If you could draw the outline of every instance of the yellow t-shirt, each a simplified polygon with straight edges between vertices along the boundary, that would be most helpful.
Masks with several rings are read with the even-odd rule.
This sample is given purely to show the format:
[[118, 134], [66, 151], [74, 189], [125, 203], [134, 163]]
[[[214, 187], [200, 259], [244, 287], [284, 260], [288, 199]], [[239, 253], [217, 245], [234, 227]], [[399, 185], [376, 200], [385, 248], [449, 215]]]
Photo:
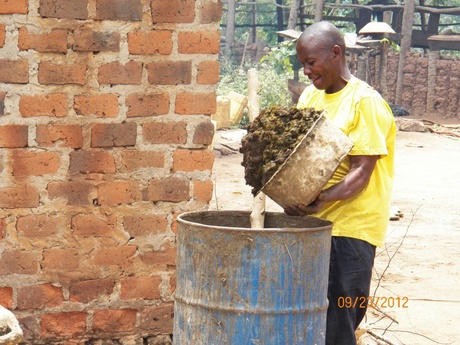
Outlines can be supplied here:
[[[333, 222], [332, 235], [361, 239], [379, 247], [383, 246], [390, 213], [390, 201], [393, 184], [394, 170], [394, 145], [396, 133], [395, 122], [391, 110], [380, 94], [364, 82], [353, 76], [342, 90], [333, 94], [327, 94], [322, 90], [318, 90], [312, 85], [307, 87], [299, 98], [297, 108], [313, 107], [318, 110], [326, 110], [325, 117], [343, 131], [352, 141], [354, 145], [349, 155], [380, 155], [368, 185], [362, 192], [350, 199], [327, 203], [323, 209], [314, 216], [327, 219]], [[348, 156], [341, 164], [325, 187], [326, 189], [342, 180], [349, 170], [350, 166], [350, 160]]]

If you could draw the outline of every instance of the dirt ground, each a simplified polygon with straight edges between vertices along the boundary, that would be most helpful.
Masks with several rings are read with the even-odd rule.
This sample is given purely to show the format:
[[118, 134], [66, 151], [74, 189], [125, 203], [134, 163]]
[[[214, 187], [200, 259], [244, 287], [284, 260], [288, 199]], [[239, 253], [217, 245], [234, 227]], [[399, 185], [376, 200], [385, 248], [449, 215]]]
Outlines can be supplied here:
[[[398, 220], [389, 220], [388, 230], [385, 247], [377, 251], [371, 295], [381, 298], [377, 304], [380, 310], [369, 310], [362, 327], [370, 331], [361, 338], [362, 344], [405, 344], [409, 345], [460, 344], [460, 256], [460, 205], [458, 201], [460, 193], [459, 173], [460, 163], [460, 138], [454, 135], [415, 132], [397, 131], [395, 170], [395, 182], [392, 200], [393, 212], [403, 214]], [[220, 130], [216, 132], [214, 147], [216, 155], [213, 173], [215, 188], [214, 196], [210, 206], [210, 210], [251, 210], [253, 199], [250, 186], [245, 185], [241, 154], [236, 151], [244, 130]], [[269, 199], [266, 210], [283, 212], [281, 208]], [[380, 341], [369, 333], [383, 337]]]

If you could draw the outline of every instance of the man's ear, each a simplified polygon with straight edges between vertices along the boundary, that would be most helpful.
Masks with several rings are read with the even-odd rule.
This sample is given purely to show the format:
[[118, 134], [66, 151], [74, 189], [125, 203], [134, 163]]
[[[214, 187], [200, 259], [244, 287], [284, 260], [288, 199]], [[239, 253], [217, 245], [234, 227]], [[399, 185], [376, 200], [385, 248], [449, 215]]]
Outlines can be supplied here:
[[340, 57], [341, 53], [341, 49], [338, 45], [334, 45], [332, 49], [332, 53], [334, 58], [336, 58]]

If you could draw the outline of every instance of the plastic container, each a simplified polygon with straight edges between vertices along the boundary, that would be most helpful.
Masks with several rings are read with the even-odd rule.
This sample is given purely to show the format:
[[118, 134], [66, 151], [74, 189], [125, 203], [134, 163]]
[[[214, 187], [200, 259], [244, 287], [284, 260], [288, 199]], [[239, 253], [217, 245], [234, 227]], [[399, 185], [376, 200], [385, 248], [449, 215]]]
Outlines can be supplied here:
[[352, 142], [341, 130], [325, 118], [323, 114], [316, 122], [302, 140], [276, 172], [260, 190], [282, 207], [299, 204], [308, 204], [312, 202], [324, 187], [332, 176], [340, 164], [346, 157], [353, 146]]
[[230, 113], [231, 107], [231, 102], [229, 98], [221, 96], [217, 96], [217, 100], [216, 98], [217, 103], [216, 114], [212, 117], [215, 122], [216, 120], [216, 129], [229, 128], [231, 124], [231, 117], [230, 119], [231, 111]]

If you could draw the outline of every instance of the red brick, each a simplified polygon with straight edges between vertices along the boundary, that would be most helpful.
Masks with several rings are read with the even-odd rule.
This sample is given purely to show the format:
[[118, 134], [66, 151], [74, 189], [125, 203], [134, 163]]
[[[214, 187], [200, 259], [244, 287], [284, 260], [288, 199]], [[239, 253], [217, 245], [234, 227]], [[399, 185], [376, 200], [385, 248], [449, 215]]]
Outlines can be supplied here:
[[171, 0], [156, 0], [151, 2], [152, 21], [155, 23], [193, 23], [195, 16], [195, 0], [169, 1]]
[[47, 314], [42, 314], [40, 324], [41, 330], [40, 335], [44, 338], [53, 338], [72, 337], [76, 337], [84, 335], [86, 331], [86, 322], [87, 316], [86, 312], [63, 312], [65, 313]]
[[47, 18], [48, 17], [52, 18], [65, 19], [88, 19], [88, 0], [40, 0], [39, 12], [40, 16]]
[[120, 50], [120, 34], [117, 32], [99, 32], [89, 29], [74, 30], [74, 42], [73, 49], [74, 51], [89, 52], [100, 52], [115, 51], [115, 52]]
[[98, 74], [98, 80], [100, 84], [110, 84], [114, 85], [118, 84], [133, 85], [140, 85], [142, 77], [142, 63], [140, 62], [131, 61], [124, 65], [118, 62], [114, 62], [103, 65], [99, 67]]
[[47, 215], [48, 214], [41, 214], [37, 215], [30, 215], [19, 217], [17, 220], [16, 228], [18, 233], [21, 237], [28, 238], [49, 238], [56, 237], [60, 229], [64, 227], [65, 222], [65, 218]]
[[142, 5], [141, 0], [96, 0], [96, 20], [116, 20], [137, 21], [141, 21], [142, 17]]
[[200, 181], [197, 180], [193, 181], [193, 195], [197, 200], [201, 202], [208, 203], [211, 201], [213, 192], [213, 182], [210, 180], [204, 181]]
[[191, 84], [191, 73], [192, 65], [190, 61], [162, 61], [160, 62], [153, 62], [147, 65], [149, 83], [157, 85], [168, 85]]
[[190, 196], [190, 191], [189, 180], [187, 179], [175, 177], [167, 177], [163, 178], [157, 179], [152, 179], [145, 193], [145, 197], [146, 201], [151, 201], [156, 202], [160, 201], [171, 202], [178, 202], [185, 201], [189, 200]]
[[27, 95], [21, 96], [19, 103], [19, 111], [23, 117], [42, 116], [59, 117], [63, 117], [67, 115], [67, 96], [64, 94], [48, 94], [44, 95]]
[[78, 115], [94, 115], [98, 117], [104, 118], [108, 117], [112, 118], [117, 116], [119, 112], [118, 100], [118, 96], [114, 94], [101, 94], [97, 95], [88, 96], [84, 95], [79, 95], [75, 96], [74, 103], [74, 109]]
[[165, 156], [163, 152], [147, 151], [129, 150], [125, 150], [121, 152], [121, 159], [119, 169], [122, 172], [132, 172], [143, 169], [160, 168], [164, 167], [165, 160]]
[[28, 146], [28, 126], [24, 125], [5, 125], [0, 127], [0, 148], [22, 148]]
[[1, 218], [0, 221], [0, 240], [3, 240], [6, 236], [6, 222], [5, 218]]
[[169, 95], [166, 93], [155, 93], [153, 94], [131, 94], [127, 96], [126, 100], [126, 104], [128, 108], [127, 117], [141, 117], [163, 115], [169, 113], [170, 103]]
[[28, 0], [0, 0], [0, 14], [27, 14], [28, 10]]
[[13, 175], [17, 177], [32, 176], [40, 176], [50, 174], [55, 174], [58, 170], [60, 166], [60, 154], [55, 152], [31, 151], [15, 150], [12, 155], [13, 169]]
[[173, 171], [175, 172], [182, 171], [186, 172], [199, 171], [211, 171], [213, 166], [214, 158], [214, 153], [209, 150], [191, 150], [179, 149], [174, 152], [173, 163]]
[[2, 48], [3, 47], [5, 43], [6, 33], [6, 25], [2, 23], [0, 23], [0, 48]]
[[70, 173], [74, 174], [78, 173], [82, 174], [97, 173], [101, 174], [114, 173], [115, 171], [115, 165], [113, 156], [110, 152], [102, 151], [75, 151], [70, 153], [70, 167], [69, 169]]
[[114, 279], [97, 279], [95, 280], [81, 281], [71, 285], [69, 289], [70, 295], [69, 299], [74, 302], [89, 303], [93, 301], [97, 300], [101, 298], [106, 299], [113, 293], [116, 283]]
[[27, 60], [23, 59], [16, 60], [4, 59], [0, 59], [0, 83], [25, 84], [29, 83], [29, 64]]
[[12, 309], [13, 305], [13, 289], [10, 287], [0, 287], [0, 305], [8, 309]]
[[39, 52], [60, 53], [67, 53], [67, 30], [61, 29], [54, 29], [49, 33], [34, 34], [29, 32], [27, 27], [21, 27], [19, 30], [18, 46], [20, 50], [27, 50], [31, 49]]
[[153, 234], [158, 234], [163, 233], [167, 231], [167, 214], [150, 214], [146, 215], [142, 215], [132, 216], [124, 216], [123, 222], [124, 230], [128, 233], [130, 237], [145, 236]]
[[173, 44], [172, 37], [172, 31], [166, 31], [156, 30], [154, 31], [146, 32], [140, 31], [128, 33], [128, 49], [130, 54], [135, 55], [170, 55], [172, 51]]
[[176, 288], [176, 275], [174, 274], [170, 277], [170, 281], [169, 279], [171, 293], [175, 293], [174, 292]]
[[176, 101], [175, 112], [182, 115], [186, 114], [188, 115], [199, 114], [203, 114], [210, 115], [216, 113], [216, 97], [215, 93], [178, 93], [176, 96]]
[[7, 160], [8, 155], [6, 151], [4, 149], [3, 152], [0, 153], [0, 174], [4, 172], [5, 166], [9, 166], [8, 163], [9, 165], [8, 158]]
[[60, 147], [81, 148], [83, 145], [83, 140], [82, 127], [79, 125], [68, 125], [50, 124], [45, 125], [37, 125], [36, 141], [39, 146], [45, 147], [56, 146]]
[[117, 266], [121, 268], [132, 266], [135, 253], [136, 255], [137, 247], [135, 246], [130, 246], [126, 246], [98, 249], [95, 254], [94, 259], [94, 264], [102, 266]]
[[65, 249], [50, 249], [44, 250], [43, 255], [43, 260], [41, 265], [43, 270], [48, 271], [57, 271], [65, 273], [79, 269], [79, 252], [75, 249], [67, 248]]
[[86, 237], [95, 237], [110, 236], [113, 234], [117, 224], [117, 219], [115, 215], [99, 215], [90, 213], [92, 214], [78, 214], [72, 218], [71, 223], [72, 233], [77, 236]]
[[195, 144], [208, 146], [208, 145], [212, 144], [213, 139], [215, 131], [215, 128], [212, 122], [208, 119], [208, 121], [199, 123], [196, 127], [195, 130], [193, 138], [193, 143]]
[[121, 291], [120, 296], [122, 300], [133, 300], [131, 299], [149, 300], [160, 299], [161, 295], [159, 287], [162, 281], [162, 278], [158, 276], [151, 276], [149, 277], [132, 277], [121, 279]]
[[131, 332], [135, 330], [136, 318], [137, 313], [136, 310], [128, 309], [121, 309], [117, 310], [97, 310], [94, 312], [92, 330], [95, 332], [108, 332], [112, 334], [122, 332]]
[[155, 306], [151, 306], [143, 308], [140, 315], [140, 328], [144, 331], [150, 333], [172, 334], [173, 330], [174, 305], [171, 303]]
[[174, 212], [173, 215], [173, 220], [171, 225], [171, 229], [176, 235], [178, 230], [178, 225], [177, 218], [182, 212]]
[[185, 144], [187, 140], [187, 122], [156, 122], [154, 123], [147, 123], [143, 125], [143, 137], [146, 142], [153, 144]]
[[4, 92], [0, 92], [0, 116], [3, 116], [5, 113], [5, 102], [4, 102], [6, 97], [6, 93]]
[[38, 80], [40, 84], [47, 85], [64, 85], [71, 84], [84, 85], [86, 81], [86, 65], [78, 64], [56, 64], [49, 62], [40, 62], [38, 70]]
[[186, 54], [218, 54], [220, 47], [220, 31], [199, 31], [197, 32], [179, 32], [178, 37], [178, 49], [179, 53]]
[[164, 267], [169, 266], [174, 267], [176, 262], [177, 250], [169, 246], [167, 246], [157, 250], [152, 250], [144, 252], [140, 256], [141, 261], [149, 267], [157, 267], [159, 266]]
[[64, 300], [62, 291], [60, 287], [53, 286], [52, 284], [41, 284], [43, 285], [27, 286], [22, 286], [18, 288], [17, 297], [17, 309], [22, 310], [35, 309], [39, 309], [55, 307], [62, 305]]
[[131, 204], [142, 200], [142, 197], [139, 184], [137, 181], [113, 181], [109, 182], [101, 183], [98, 189], [98, 205], [109, 205], [114, 206], [122, 204]]
[[0, 275], [20, 274], [29, 275], [37, 274], [39, 269], [37, 255], [33, 252], [28, 251], [12, 250], [6, 250], [1, 253], [0, 258], [1, 256]]
[[39, 206], [39, 194], [36, 188], [33, 186], [25, 184], [22, 184], [17, 186], [11, 187], [6, 187], [0, 188], [0, 208], [12, 209], [17, 208], [35, 208]]
[[197, 73], [197, 83], [200, 84], [216, 84], [219, 82], [220, 74], [220, 69], [219, 62], [217, 61], [204, 61], [200, 63], [199, 62]]
[[219, 22], [221, 21], [222, 13], [222, 2], [221, 0], [218, 0], [214, 1], [206, 1], [202, 3], [201, 2], [201, 7], [199, 12], [200, 14], [200, 23], [205, 24], [210, 24], [214, 23]]
[[112, 147], [133, 146], [136, 144], [137, 132], [137, 123], [111, 123], [109, 124], [94, 124], [91, 129], [91, 147], [106, 147], [110, 148]]
[[62, 198], [66, 199], [68, 205], [92, 205], [92, 201], [91, 196], [93, 192], [93, 185], [89, 182], [70, 181], [66, 182], [50, 182], [47, 187], [48, 195], [49, 199], [53, 200], [57, 198]]
[[33, 313], [24, 315], [20, 314], [16, 314], [21, 327], [23, 330], [25, 340], [26, 339], [33, 339], [36, 335], [40, 334], [39, 318]]

